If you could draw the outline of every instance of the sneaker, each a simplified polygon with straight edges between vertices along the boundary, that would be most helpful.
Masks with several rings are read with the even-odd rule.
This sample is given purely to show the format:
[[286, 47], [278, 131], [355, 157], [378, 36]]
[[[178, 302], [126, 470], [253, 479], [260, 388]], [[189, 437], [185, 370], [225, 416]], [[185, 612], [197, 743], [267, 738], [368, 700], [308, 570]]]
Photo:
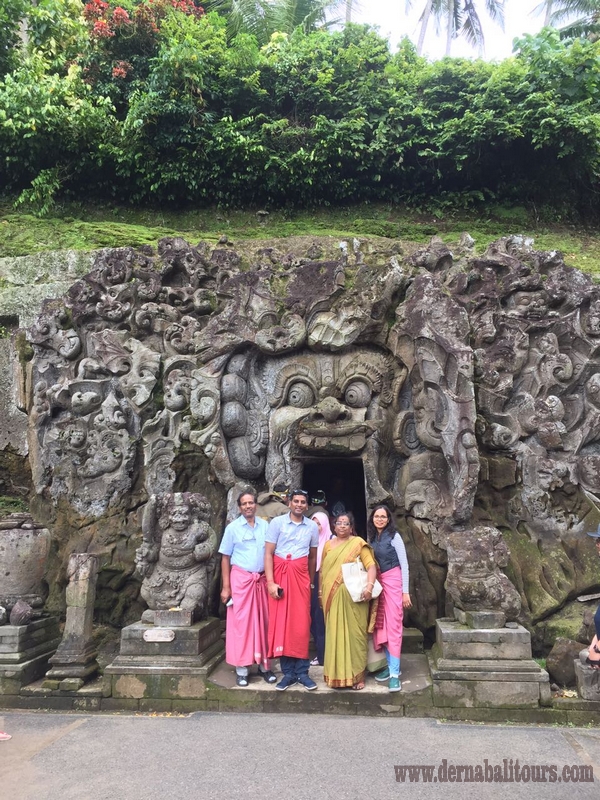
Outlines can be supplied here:
[[298, 678], [297, 681], [298, 682], [305, 687], [304, 688], [310, 691], [317, 689], [317, 685], [307, 674]]
[[248, 680], [247, 676], [236, 675], [236, 682], [237, 686], [242, 687], [247, 687], [248, 685]]
[[259, 673], [264, 680], [270, 684], [277, 682], [277, 678], [274, 673], [270, 670], [259, 670]]
[[390, 677], [389, 669], [387, 667], [374, 674], [375, 680], [379, 682], [387, 682]]
[[316, 667], [317, 666], [322, 666], [319, 662], [318, 658], [316, 657], [310, 661], [310, 666]]
[[399, 677], [389, 677], [389, 692], [397, 692], [401, 691], [401, 683]]
[[285, 691], [289, 687], [296, 684], [298, 681], [296, 677], [292, 676], [284, 675], [277, 685], [275, 686], [276, 690]]

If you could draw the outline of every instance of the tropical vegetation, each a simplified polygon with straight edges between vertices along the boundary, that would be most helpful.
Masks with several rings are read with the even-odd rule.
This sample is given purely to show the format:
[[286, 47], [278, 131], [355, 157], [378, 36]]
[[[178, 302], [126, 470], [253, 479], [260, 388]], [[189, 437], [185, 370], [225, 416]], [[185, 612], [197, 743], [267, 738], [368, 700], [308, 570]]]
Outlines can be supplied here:
[[514, 57], [496, 64], [458, 59], [427, 62], [406, 39], [394, 54], [374, 29], [350, 24], [332, 31], [302, 9], [288, 31], [272, 30], [267, 41], [242, 28], [232, 30], [226, 9], [203, 8], [193, 0], [101, 0], [39, 0], [36, 6], [17, 0], [0, 0], [0, 186], [19, 206], [44, 214], [62, 199], [177, 207], [198, 205], [300, 207], [368, 202], [407, 203], [417, 208], [436, 202], [464, 207], [506, 202], [554, 208], [557, 216], [597, 217], [600, 181], [600, 44], [583, 37], [564, 40], [552, 29], [518, 40]]

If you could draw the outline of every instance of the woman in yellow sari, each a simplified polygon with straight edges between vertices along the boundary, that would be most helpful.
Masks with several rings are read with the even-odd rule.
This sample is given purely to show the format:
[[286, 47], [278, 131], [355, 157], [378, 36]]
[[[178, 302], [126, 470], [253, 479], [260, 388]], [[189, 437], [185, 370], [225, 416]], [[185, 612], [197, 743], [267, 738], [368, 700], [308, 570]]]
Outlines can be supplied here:
[[[359, 690], [364, 688], [367, 659], [367, 631], [370, 599], [376, 575], [376, 566], [371, 547], [362, 539], [354, 534], [352, 514], [343, 514], [336, 519], [334, 525], [335, 538], [326, 542], [323, 551], [320, 574], [320, 592], [326, 627], [324, 669], [324, 678], [327, 685], [336, 688], [351, 688]], [[342, 574], [342, 564], [354, 562], [359, 557], [368, 573], [368, 583], [361, 602], [354, 602], [344, 584]]]

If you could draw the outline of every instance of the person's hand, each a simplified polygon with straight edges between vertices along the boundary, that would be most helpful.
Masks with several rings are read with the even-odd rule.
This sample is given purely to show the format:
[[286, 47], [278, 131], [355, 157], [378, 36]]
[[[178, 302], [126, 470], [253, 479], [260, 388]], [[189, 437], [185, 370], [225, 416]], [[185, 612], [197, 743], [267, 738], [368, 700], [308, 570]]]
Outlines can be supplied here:
[[370, 588], [366, 588], [362, 593], [361, 597], [364, 602], [369, 602], [372, 598], [372, 589]]
[[412, 602], [409, 593], [403, 593], [402, 598], [402, 602], [403, 608], [407, 609], [412, 607]]
[[226, 587], [224, 586], [221, 591], [220, 596], [221, 601], [225, 604], [231, 597], [231, 591], [230, 587]]
[[267, 589], [270, 597], [274, 599], [279, 599], [278, 591], [280, 587], [274, 582], [267, 582]]

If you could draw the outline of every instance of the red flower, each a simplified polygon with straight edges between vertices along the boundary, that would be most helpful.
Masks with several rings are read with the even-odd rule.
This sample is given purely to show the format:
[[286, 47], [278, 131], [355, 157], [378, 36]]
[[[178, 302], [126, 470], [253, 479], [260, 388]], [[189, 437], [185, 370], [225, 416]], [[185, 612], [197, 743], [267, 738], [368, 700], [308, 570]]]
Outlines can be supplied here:
[[121, 7], [116, 7], [113, 12], [112, 17], [113, 22], [118, 26], [131, 23], [129, 15], [127, 11]]
[[85, 5], [83, 13], [84, 17], [87, 21], [97, 20], [101, 18], [109, 7], [108, 3], [103, 0], [91, 0]]
[[98, 38], [108, 38], [112, 37], [116, 34], [112, 29], [107, 21], [100, 19], [95, 22], [91, 32], [91, 36]]
[[128, 73], [132, 68], [132, 65], [127, 61], [122, 60], [116, 62], [112, 69], [112, 74], [113, 78], [121, 78], [123, 79], [127, 77]]

